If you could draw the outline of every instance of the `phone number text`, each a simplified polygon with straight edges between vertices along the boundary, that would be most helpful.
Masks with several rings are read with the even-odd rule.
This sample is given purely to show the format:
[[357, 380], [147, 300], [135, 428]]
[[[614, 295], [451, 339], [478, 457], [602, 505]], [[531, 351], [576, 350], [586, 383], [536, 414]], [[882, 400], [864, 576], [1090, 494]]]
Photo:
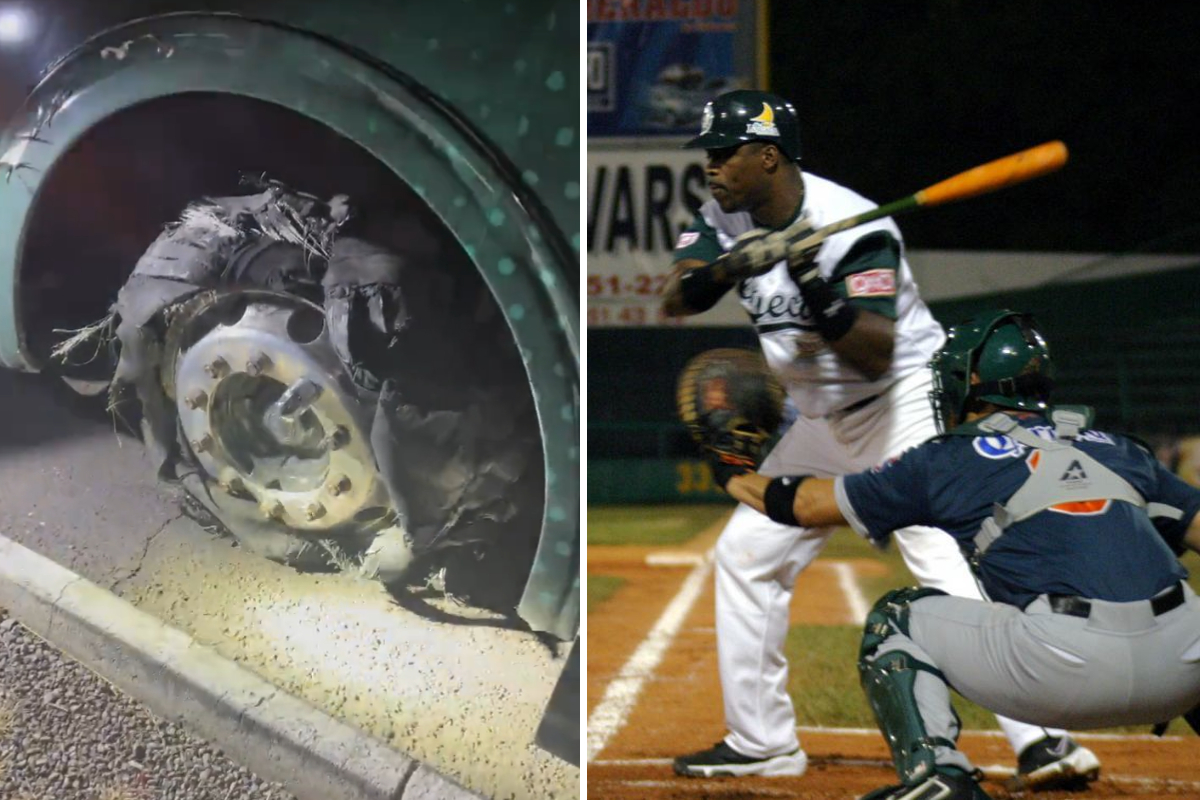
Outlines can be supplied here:
[[633, 296], [649, 297], [661, 294], [669, 278], [667, 274], [650, 275], [640, 274], [629, 276], [615, 275], [589, 274], [587, 280], [587, 293], [589, 298]]

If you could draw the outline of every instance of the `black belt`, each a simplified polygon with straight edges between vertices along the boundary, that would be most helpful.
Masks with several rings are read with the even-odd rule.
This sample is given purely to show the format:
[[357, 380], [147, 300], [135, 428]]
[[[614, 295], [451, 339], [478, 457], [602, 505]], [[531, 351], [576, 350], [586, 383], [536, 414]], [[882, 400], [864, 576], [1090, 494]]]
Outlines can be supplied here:
[[852, 413], [865, 407], [882, 396], [882, 394], [877, 394], [863, 399], [841, 409], [834, 413], [841, 415]]
[[[1089, 600], [1075, 596], [1059, 595], [1047, 595], [1052, 612], [1085, 618], [1089, 616], [1092, 604]], [[1153, 615], [1158, 616], [1174, 609], [1183, 604], [1185, 600], [1185, 594], [1181, 583], [1176, 583], [1172, 588], [1150, 600]]]

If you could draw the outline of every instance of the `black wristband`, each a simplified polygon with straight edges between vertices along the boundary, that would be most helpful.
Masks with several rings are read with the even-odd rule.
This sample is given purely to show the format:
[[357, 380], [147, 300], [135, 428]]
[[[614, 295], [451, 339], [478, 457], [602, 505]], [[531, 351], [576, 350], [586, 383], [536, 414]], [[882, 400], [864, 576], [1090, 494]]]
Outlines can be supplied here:
[[712, 264], [685, 271], [680, 278], [680, 290], [682, 298], [687, 308], [695, 312], [707, 311], [715, 305], [732, 286], [718, 282], [713, 273]]
[[764, 509], [767, 516], [774, 521], [788, 526], [801, 526], [794, 514], [794, 501], [800, 486], [809, 476], [805, 475], [776, 478], [770, 481], [764, 494]]
[[858, 309], [840, 297], [824, 278], [818, 275], [812, 277], [798, 280], [798, 284], [805, 304], [814, 316], [817, 329], [824, 340], [834, 342], [842, 338], [852, 327], [858, 315]]

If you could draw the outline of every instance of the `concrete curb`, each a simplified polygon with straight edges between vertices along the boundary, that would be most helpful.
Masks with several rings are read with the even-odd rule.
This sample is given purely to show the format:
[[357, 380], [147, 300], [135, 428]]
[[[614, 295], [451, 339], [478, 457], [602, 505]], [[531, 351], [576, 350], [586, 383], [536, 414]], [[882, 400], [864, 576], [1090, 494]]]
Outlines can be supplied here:
[[67, 569], [0, 534], [0, 603], [22, 624], [164, 718], [181, 724], [217, 745], [261, 777], [286, 785], [301, 800], [483, 800], [476, 794], [361, 731], [288, 694], [183, 633]]

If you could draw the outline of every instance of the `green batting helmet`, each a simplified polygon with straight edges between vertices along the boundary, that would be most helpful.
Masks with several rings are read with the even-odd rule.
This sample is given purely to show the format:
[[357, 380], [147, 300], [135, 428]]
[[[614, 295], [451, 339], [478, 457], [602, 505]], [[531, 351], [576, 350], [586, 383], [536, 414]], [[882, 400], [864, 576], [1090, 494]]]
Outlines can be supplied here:
[[[934, 387], [930, 394], [939, 433], [945, 433], [953, 421], [960, 423], [969, 404], [980, 400], [1005, 408], [1045, 412], [1053, 386], [1053, 368], [1047, 344], [1031, 315], [1009, 310], [998, 310], [985, 313], [949, 329], [946, 342], [931, 360]], [[978, 374], [979, 383], [971, 384], [972, 373]]]
[[720, 95], [706, 104], [703, 113], [700, 134], [684, 144], [683, 148], [722, 149], [753, 141], [769, 142], [776, 145], [790, 161], [799, 161], [801, 151], [798, 119], [795, 110], [790, 102], [770, 93], [754, 90], [734, 90]]

